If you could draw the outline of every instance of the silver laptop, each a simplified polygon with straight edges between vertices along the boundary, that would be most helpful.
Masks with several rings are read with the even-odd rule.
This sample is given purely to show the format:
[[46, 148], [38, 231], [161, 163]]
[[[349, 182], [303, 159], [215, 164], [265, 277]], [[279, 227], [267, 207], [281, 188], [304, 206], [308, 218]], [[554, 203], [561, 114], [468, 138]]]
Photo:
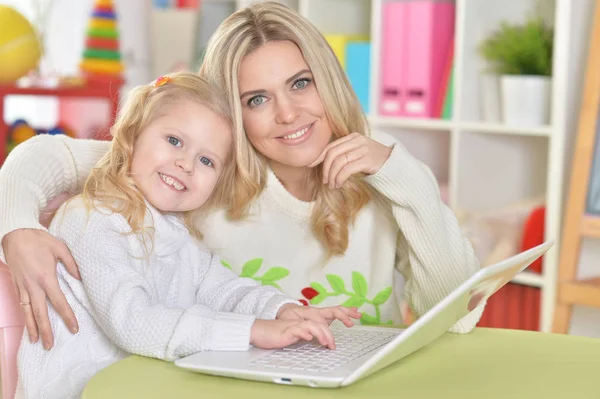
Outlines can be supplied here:
[[299, 343], [280, 350], [269, 350], [253, 348], [247, 351], [222, 352], [210, 351], [201, 352], [179, 359], [174, 363], [179, 367], [206, 374], [282, 384], [332, 388], [349, 385], [401, 359], [436, 340], [458, 321], [468, 314], [480, 303], [485, 300], [541, 256], [554, 244], [552, 240], [498, 263], [484, 268], [474, 275], [406, 329], [379, 327], [356, 326], [351, 328], [333, 327], [336, 344], [336, 350], [325, 349], [315, 341]]

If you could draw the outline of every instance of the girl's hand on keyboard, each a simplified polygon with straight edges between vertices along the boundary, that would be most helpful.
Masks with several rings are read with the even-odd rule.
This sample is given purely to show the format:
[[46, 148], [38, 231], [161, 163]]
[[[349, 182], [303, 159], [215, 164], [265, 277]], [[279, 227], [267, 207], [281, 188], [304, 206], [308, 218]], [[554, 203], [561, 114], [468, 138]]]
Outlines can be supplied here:
[[277, 349], [292, 345], [302, 340], [309, 341], [315, 339], [322, 345], [330, 349], [335, 349], [335, 342], [333, 334], [327, 325], [319, 322], [299, 320], [267, 320], [257, 319], [253, 325], [251, 331], [250, 343], [257, 347], [267, 349]]
[[354, 324], [351, 319], [360, 319], [361, 313], [354, 307], [350, 308], [341, 306], [325, 307], [322, 308], [306, 306], [301, 306], [293, 304], [286, 304], [278, 311], [277, 319], [286, 320], [309, 320], [327, 324], [330, 324], [337, 319], [341, 321], [348, 327], [352, 327]]

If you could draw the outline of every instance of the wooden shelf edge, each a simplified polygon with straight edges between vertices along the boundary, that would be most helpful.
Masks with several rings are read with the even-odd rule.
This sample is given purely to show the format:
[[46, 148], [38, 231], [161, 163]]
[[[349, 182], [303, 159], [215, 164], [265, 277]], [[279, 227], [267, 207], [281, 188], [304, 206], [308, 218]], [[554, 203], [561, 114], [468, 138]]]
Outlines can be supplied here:
[[552, 136], [553, 129], [551, 126], [531, 127], [523, 127], [523, 128], [501, 124], [478, 122], [460, 122], [449, 120], [426, 118], [391, 117], [387, 116], [369, 115], [368, 120], [373, 126], [392, 127], [421, 130], [432, 130], [449, 131], [455, 128], [465, 131], [472, 134], [487, 134], [523, 137], [548, 137]]
[[551, 137], [553, 131], [551, 126], [529, 127], [522, 127], [499, 124], [480, 122], [468, 122], [464, 123], [459, 123], [459, 128], [476, 134], [493, 134], [515, 136]]
[[424, 130], [435, 130], [450, 131], [454, 125], [452, 121], [438, 119], [418, 118], [405, 118], [397, 117], [375, 116], [372, 115], [368, 117], [369, 122], [374, 126], [393, 127]]
[[582, 236], [586, 237], [595, 238], [600, 238], [600, 216], [594, 215], [585, 215], [582, 220], [581, 227], [581, 232]]
[[559, 283], [558, 292], [559, 301], [572, 305], [581, 305], [593, 307], [600, 307], [600, 277], [596, 278], [586, 279]]

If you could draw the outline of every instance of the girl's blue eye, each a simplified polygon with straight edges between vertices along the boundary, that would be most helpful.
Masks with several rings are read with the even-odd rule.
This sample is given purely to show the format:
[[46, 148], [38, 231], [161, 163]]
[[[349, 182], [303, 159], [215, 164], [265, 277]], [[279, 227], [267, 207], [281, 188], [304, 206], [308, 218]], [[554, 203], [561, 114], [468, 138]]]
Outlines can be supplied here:
[[206, 157], [200, 157], [200, 162], [205, 165], [208, 166], [212, 167], [213, 165], [213, 161]]
[[263, 96], [257, 95], [259, 96], [255, 96], [248, 100], [248, 105], [252, 107], [258, 106], [262, 104], [266, 101], [264, 96]]
[[178, 138], [170, 136], [168, 138], [169, 143], [174, 146], [178, 146], [182, 143], [181, 142]]
[[293, 88], [296, 89], [303, 89], [307, 87], [311, 81], [311, 79], [309, 78], [300, 78], [294, 82]]

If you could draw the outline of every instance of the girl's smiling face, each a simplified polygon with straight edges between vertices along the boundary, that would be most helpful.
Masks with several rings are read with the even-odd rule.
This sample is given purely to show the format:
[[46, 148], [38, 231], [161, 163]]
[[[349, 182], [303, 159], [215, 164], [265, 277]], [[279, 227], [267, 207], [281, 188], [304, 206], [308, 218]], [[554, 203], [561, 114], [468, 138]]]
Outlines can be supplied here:
[[214, 189], [232, 149], [232, 134], [230, 126], [224, 118], [204, 106], [189, 100], [183, 100], [174, 104], [170, 104], [164, 115], [157, 118], [141, 133], [135, 142], [131, 170], [132, 176], [140, 192], [151, 205], [163, 212], [182, 212], [197, 209], [207, 201]]

